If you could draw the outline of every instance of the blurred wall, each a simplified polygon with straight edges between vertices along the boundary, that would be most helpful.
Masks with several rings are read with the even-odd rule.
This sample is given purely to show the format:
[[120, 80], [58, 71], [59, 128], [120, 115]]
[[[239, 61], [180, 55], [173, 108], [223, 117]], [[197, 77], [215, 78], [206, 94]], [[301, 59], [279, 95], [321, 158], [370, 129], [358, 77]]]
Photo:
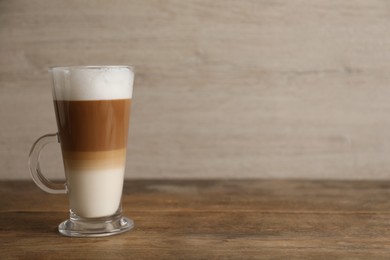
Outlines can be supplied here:
[[[27, 156], [32, 143], [39, 136], [56, 130], [49, 79], [47, 67], [56, 65], [133, 64], [137, 69], [133, 100], [126, 178], [243, 178], [390, 179], [390, 4], [385, 1], [278, 0], [272, 1], [201, 0], [141, 1], [59, 1], [44, 0], [32, 1], [2, 1], [0, 8], [0, 179], [28, 179]], [[63, 174], [59, 148], [53, 144], [42, 155], [44, 170], [53, 178], [60, 178]]]

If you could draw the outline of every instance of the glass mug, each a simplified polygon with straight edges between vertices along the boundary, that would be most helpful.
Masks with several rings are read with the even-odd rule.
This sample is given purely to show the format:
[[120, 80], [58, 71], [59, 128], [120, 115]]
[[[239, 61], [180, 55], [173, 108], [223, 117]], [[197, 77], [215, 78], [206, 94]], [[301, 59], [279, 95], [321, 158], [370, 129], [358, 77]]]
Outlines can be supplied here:
[[[53, 67], [49, 69], [52, 79], [52, 92], [58, 130], [58, 133], [44, 135], [37, 140], [32, 147], [29, 156], [29, 166], [32, 178], [39, 188], [46, 192], [53, 194], [68, 194], [70, 206], [70, 218], [59, 225], [58, 230], [62, 235], [76, 237], [88, 237], [107, 236], [125, 232], [133, 228], [134, 224], [132, 220], [122, 216], [121, 209], [121, 200], [124, 178], [128, 132], [134, 76], [134, 69], [129, 66], [77, 66], [73, 67]], [[53, 183], [42, 175], [39, 163], [40, 150], [47, 144], [53, 142], [60, 142], [66, 178], [66, 184]]]

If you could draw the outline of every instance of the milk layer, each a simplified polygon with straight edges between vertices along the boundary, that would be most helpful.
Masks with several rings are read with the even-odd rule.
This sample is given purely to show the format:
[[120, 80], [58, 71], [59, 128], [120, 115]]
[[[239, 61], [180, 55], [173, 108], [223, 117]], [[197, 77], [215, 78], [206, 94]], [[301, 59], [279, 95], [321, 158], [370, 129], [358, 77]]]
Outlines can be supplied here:
[[67, 177], [67, 184], [70, 203], [70, 207], [74, 213], [81, 217], [88, 218], [95, 218], [113, 215], [118, 209], [120, 205], [122, 192], [125, 167], [126, 153], [126, 149], [119, 149], [119, 150], [88, 152], [63, 152], [64, 163]]
[[84, 218], [95, 218], [113, 215], [120, 207], [123, 184], [124, 174], [125, 168], [117, 168], [107, 169], [84, 170], [80, 171], [74, 170], [67, 170], [67, 183], [69, 191], [70, 208], [77, 215]]

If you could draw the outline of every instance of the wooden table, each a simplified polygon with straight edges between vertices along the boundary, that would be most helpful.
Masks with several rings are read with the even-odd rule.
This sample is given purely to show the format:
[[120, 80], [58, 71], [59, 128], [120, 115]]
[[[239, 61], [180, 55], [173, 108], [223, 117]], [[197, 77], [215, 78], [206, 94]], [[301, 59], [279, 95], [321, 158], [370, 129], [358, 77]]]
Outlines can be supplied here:
[[126, 181], [123, 199], [124, 214], [134, 219], [136, 227], [131, 231], [122, 235], [100, 238], [71, 238], [60, 236], [56, 230], [59, 223], [68, 217], [67, 212], [68, 207], [65, 195], [50, 195], [42, 192], [31, 182], [0, 181], [0, 258], [35, 259], [130, 259], [250, 259], [254, 258], [279, 259], [390, 259], [390, 182], [378, 181], [318, 181], [286, 180], [216, 180], [194, 181], [164, 180]]

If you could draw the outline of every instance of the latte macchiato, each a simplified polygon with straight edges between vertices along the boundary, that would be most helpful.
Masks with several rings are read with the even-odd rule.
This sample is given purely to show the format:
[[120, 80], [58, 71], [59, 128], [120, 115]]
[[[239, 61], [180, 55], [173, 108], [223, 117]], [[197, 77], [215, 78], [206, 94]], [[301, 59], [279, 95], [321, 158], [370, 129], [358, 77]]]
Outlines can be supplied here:
[[72, 71], [67, 78], [56, 75], [57, 71], [53, 69], [54, 89], [54, 103], [65, 170], [71, 211], [81, 217], [86, 218], [94, 218], [114, 215], [120, 206], [125, 167], [125, 163], [133, 80], [133, 72], [127, 68], [101, 69], [91, 69]]
[[[51, 194], [67, 194], [70, 202], [70, 217], [58, 225], [58, 232], [64, 236], [77, 237], [97, 237], [114, 235], [129, 231], [134, 227], [134, 221], [122, 215], [121, 204], [121, 199], [126, 161], [126, 152], [134, 76], [134, 69], [130, 66], [73, 66], [69, 67], [52, 67], [49, 71], [52, 77], [52, 89], [58, 132], [43, 135], [36, 140], [32, 146], [29, 154], [28, 163], [32, 179], [40, 189]], [[46, 178], [40, 166], [40, 153], [48, 143], [59, 143], [61, 147], [66, 179], [66, 183], [59, 183], [53, 182]]]

